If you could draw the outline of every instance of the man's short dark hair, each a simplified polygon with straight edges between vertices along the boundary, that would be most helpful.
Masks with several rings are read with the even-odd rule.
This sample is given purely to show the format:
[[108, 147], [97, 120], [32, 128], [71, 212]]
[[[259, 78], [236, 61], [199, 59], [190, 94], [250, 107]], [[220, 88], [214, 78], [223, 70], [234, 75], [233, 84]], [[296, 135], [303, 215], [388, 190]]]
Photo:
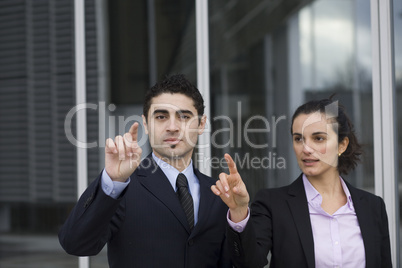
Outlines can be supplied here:
[[176, 74], [171, 76], [167, 77], [162, 81], [157, 83], [147, 91], [143, 108], [143, 113], [146, 118], [148, 117], [148, 112], [150, 108], [151, 104], [153, 98], [158, 96], [164, 93], [168, 93], [175, 94], [177, 93], [185, 95], [193, 100], [195, 109], [200, 117], [204, 114], [204, 101], [202, 96], [198, 89], [189, 81], [185, 77], [183, 74]]

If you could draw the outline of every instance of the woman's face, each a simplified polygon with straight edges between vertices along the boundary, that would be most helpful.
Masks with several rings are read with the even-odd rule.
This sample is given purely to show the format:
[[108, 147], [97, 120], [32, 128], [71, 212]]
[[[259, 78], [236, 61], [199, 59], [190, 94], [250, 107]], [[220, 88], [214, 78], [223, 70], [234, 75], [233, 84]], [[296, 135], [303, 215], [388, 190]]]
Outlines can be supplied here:
[[317, 112], [316, 113], [306, 114], [301, 114], [296, 117], [293, 122], [292, 129], [293, 147], [299, 166], [304, 174], [309, 177], [323, 176], [332, 172], [338, 173], [337, 169], [338, 161], [338, 154], [343, 153], [346, 149], [348, 144], [348, 140], [346, 137], [340, 144], [338, 141], [338, 136], [334, 129], [338, 129], [335, 121], [326, 119], [324, 114]]

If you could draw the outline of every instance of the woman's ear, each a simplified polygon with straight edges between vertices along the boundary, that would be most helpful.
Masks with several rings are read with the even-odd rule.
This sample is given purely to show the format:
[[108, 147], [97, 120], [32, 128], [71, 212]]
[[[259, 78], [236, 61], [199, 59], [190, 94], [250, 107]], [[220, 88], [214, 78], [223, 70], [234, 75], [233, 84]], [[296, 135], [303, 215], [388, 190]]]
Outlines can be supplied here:
[[338, 155], [340, 155], [346, 151], [349, 143], [349, 139], [350, 138], [346, 137], [339, 143], [338, 148]]

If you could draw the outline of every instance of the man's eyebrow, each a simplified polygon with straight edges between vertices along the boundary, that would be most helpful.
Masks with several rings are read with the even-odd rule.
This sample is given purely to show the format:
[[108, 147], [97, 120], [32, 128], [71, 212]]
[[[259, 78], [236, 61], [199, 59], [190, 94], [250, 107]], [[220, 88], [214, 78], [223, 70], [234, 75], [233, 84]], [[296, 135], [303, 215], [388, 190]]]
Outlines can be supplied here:
[[169, 113], [168, 110], [162, 109], [157, 109], [153, 111], [152, 115], [157, 114], [157, 113], [168, 114]]
[[187, 114], [194, 115], [192, 111], [188, 110], [179, 110], [175, 112], [178, 114]]
[[[157, 109], [153, 111], [152, 115], [159, 114], [169, 114], [169, 111], [165, 109]], [[178, 110], [177, 109], [176, 114], [187, 114], [194, 115], [192, 111], [190, 110]]]

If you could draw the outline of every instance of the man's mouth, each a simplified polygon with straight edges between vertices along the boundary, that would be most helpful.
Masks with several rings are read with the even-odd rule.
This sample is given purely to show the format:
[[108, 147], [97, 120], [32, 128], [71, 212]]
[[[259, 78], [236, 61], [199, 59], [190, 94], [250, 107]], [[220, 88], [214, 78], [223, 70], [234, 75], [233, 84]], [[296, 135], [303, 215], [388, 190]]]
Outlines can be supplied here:
[[182, 140], [175, 138], [167, 138], [169, 139], [165, 139], [164, 142], [170, 145], [176, 145]]

